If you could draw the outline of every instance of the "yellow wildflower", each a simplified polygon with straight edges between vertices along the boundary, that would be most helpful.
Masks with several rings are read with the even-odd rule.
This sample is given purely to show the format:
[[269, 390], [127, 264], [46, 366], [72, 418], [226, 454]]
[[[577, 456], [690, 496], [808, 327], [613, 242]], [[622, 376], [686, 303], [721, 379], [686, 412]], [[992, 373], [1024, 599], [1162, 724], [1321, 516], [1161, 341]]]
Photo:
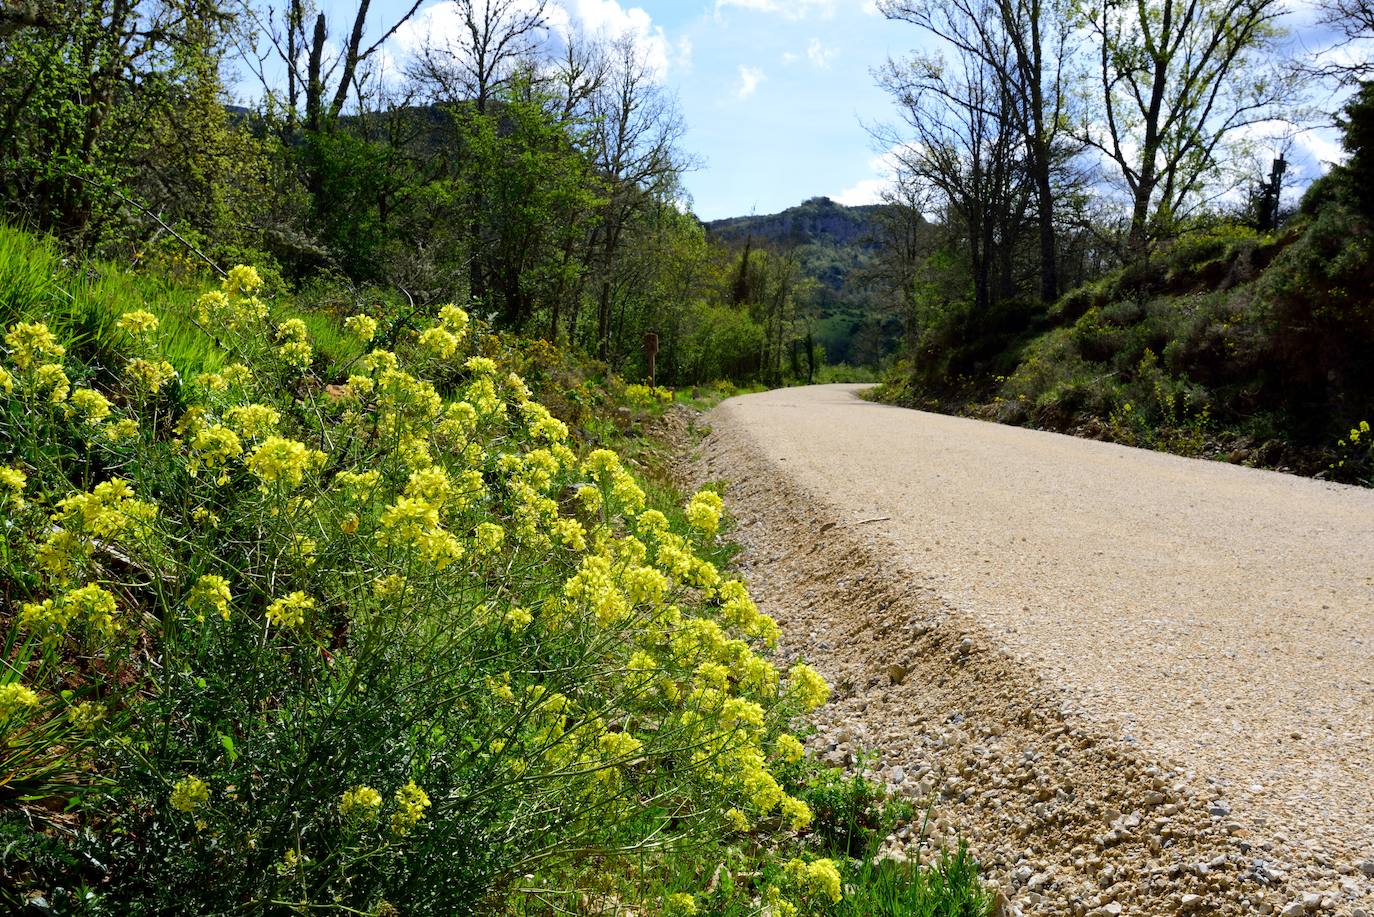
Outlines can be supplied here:
[[344, 818], [359, 821], [371, 821], [376, 817], [381, 808], [383, 801], [381, 794], [373, 788], [363, 785], [358, 785], [347, 790], [343, 793], [339, 804], [339, 811]]
[[440, 308], [439, 317], [441, 324], [460, 341], [465, 336], [470, 320], [469, 314], [465, 310], [450, 302]]
[[145, 310], [134, 310], [120, 315], [115, 324], [121, 330], [132, 335], [139, 336], [150, 334], [158, 329], [159, 322], [156, 316]]
[[193, 812], [198, 808], [208, 803], [210, 794], [209, 787], [199, 776], [187, 775], [177, 782], [174, 786], [169, 800], [172, 807], [189, 814]]
[[305, 614], [315, 608], [315, 600], [301, 591], [296, 591], [287, 596], [276, 600], [269, 605], [266, 611], [266, 615], [270, 623], [280, 627], [299, 627], [305, 623]]
[[263, 285], [262, 278], [254, 267], [245, 265], [235, 265], [228, 273], [222, 282], [223, 292], [248, 296], [254, 295]]
[[177, 377], [176, 369], [167, 361], [152, 361], [137, 357], [128, 364], [127, 371], [136, 388], [154, 395]]
[[8, 491], [7, 503], [14, 510], [22, 509], [26, 505], [22, 495], [27, 482], [27, 475], [18, 468], [10, 466], [0, 466], [0, 491]]
[[58, 344], [56, 338], [45, 324], [21, 322], [11, 326], [5, 337], [5, 342], [11, 353], [11, 359], [20, 370], [28, 370], [36, 363], [46, 358], [61, 359], [65, 353], [65, 348]]
[[108, 417], [111, 412], [111, 404], [105, 396], [96, 390], [88, 388], [81, 388], [74, 391], [70, 397], [70, 402], [90, 423], [99, 423]]
[[66, 399], [70, 390], [69, 380], [60, 364], [46, 364], [37, 368], [34, 377], [36, 391], [48, 391], [50, 401], [55, 404], [60, 403]]
[[805, 664], [800, 663], [793, 666], [789, 672], [790, 689], [788, 694], [797, 699], [805, 710], [809, 711], [823, 705], [828, 700], [830, 689], [828, 685], [815, 669]]
[[376, 334], [378, 326], [376, 319], [364, 314], [355, 314], [344, 320], [344, 328], [357, 339], [364, 344], [371, 342]]
[[12, 717], [16, 712], [37, 706], [39, 699], [37, 693], [27, 687], [16, 682], [0, 685], [0, 722]]
[[423, 818], [427, 809], [431, 806], [431, 802], [424, 790], [412, 780], [396, 791], [394, 798], [398, 808], [391, 818], [391, 826], [393, 833], [403, 836], [409, 833]]
[[482, 522], [475, 528], [474, 535], [480, 553], [487, 554], [493, 553], [499, 550], [504, 540], [505, 534], [501, 526], [490, 522]]
[[249, 469], [266, 485], [284, 483], [293, 488], [300, 486], [308, 470], [322, 465], [327, 457], [324, 453], [308, 449], [303, 443], [278, 436], [271, 436], [255, 447], [246, 462]]
[[664, 902], [664, 914], [668, 917], [695, 917], [698, 913], [697, 905], [693, 896], [688, 893], [680, 892], [668, 895]]
[[229, 605], [232, 600], [232, 594], [227, 580], [219, 575], [208, 574], [200, 577], [192, 589], [188, 597], [188, 607], [197, 612], [213, 612], [219, 614], [225, 621], [230, 617]]

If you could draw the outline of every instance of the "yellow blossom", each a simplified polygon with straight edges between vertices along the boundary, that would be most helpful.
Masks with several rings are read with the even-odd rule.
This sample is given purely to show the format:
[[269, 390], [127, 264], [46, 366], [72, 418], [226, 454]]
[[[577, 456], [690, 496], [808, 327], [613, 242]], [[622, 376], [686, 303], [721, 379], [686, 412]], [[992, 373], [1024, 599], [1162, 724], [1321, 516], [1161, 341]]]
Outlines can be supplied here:
[[327, 457], [323, 453], [308, 449], [303, 443], [278, 436], [270, 436], [253, 449], [246, 462], [250, 471], [266, 485], [284, 483], [293, 488], [300, 486], [307, 472], [322, 465]]
[[37, 706], [39, 699], [37, 693], [27, 687], [16, 682], [0, 685], [0, 722], [5, 721], [19, 711]]
[[343, 792], [339, 805], [340, 814], [347, 819], [359, 821], [371, 821], [376, 817], [381, 808], [383, 801], [381, 794], [373, 788], [363, 785], [358, 785]]
[[443, 305], [440, 309], [439, 316], [441, 324], [460, 341], [464, 336], [469, 326], [470, 318], [467, 312], [453, 303]]
[[446, 360], [452, 357], [457, 349], [459, 341], [455, 335], [443, 327], [432, 327], [419, 334], [418, 343], [420, 347], [438, 359]]
[[504, 540], [505, 533], [501, 526], [490, 522], [482, 522], [474, 529], [474, 537], [478, 545], [479, 553], [489, 554], [499, 550]]
[[208, 574], [200, 577], [192, 589], [188, 597], [188, 607], [197, 612], [212, 612], [220, 615], [225, 621], [230, 617], [229, 605], [232, 600], [232, 594], [227, 580], [219, 575]]
[[177, 782], [174, 786], [169, 800], [172, 807], [189, 814], [209, 802], [210, 793], [209, 787], [199, 776], [188, 775]]
[[799, 701], [805, 711], [810, 711], [824, 704], [828, 700], [830, 688], [817, 671], [808, 665], [800, 663], [793, 666], [789, 672], [789, 695]]
[[664, 911], [665, 917], [695, 917], [699, 912], [694, 898], [690, 893], [681, 892], [668, 895], [664, 901]]
[[357, 339], [364, 344], [371, 342], [376, 334], [378, 326], [376, 319], [364, 314], [355, 314], [344, 320], [344, 328]]
[[235, 265], [228, 273], [222, 282], [222, 289], [227, 293], [249, 296], [253, 295], [261, 289], [263, 282], [257, 270], [251, 266], [243, 265]]
[[111, 404], [105, 396], [96, 390], [88, 388], [81, 388], [74, 391], [70, 397], [70, 403], [78, 411], [91, 423], [98, 423], [106, 419], [111, 414]]
[[65, 350], [45, 324], [20, 322], [11, 326], [5, 337], [6, 346], [10, 349], [10, 357], [20, 370], [27, 370], [40, 361], [48, 358], [59, 360], [64, 356]]
[[26, 505], [22, 495], [27, 482], [27, 476], [21, 469], [10, 466], [0, 466], [0, 491], [9, 492], [5, 502], [14, 510], [22, 509]]
[[269, 605], [266, 611], [267, 620], [276, 626], [288, 628], [302, 626], [305, 622], [305, 614], [315, 608], [315, 600], [301, 591], [295, 591], [287, 596], [276, 600]]
[[403, 836], [409, 833], [423, 818], [431, 802], [424, 790], [412, 780], [396, 791], [394, 798], [398, 808], [391, 817], [391, 830], [397, 835]]
[[145, 310], [134, 310], [120, 315], [115, 324], [121, 330], [132, 335], [139, 336], [150, 334], [158, 329], [159, 322], [156, 316]]
[[47, 390], [51, 402], [55, 404], [63, 402], [67, 397], [70, 390], [69, 380], [61, 366], [57, 364], [46, 364], [37, 368], [34, 375], [35, 388], [39, 391]]
[[154, 395], [177, 377], [176, 369], [167, 361], [154, 361], [137, 358], [130, 361], [126, 371], [137, 389]]

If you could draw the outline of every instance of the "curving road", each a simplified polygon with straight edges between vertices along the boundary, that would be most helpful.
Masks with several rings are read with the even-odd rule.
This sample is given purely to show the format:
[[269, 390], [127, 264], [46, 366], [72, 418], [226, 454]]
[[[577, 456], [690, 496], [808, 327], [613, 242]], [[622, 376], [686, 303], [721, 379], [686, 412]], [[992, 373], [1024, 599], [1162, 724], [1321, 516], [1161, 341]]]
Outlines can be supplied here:
[[818, 500], [836, 521], [880, 529], [911, 576], [969, 614], [1015, 656], [1078, 698], [1087, 714], [1118, 728], [1149, 753], [1182, 765], [1220, 788], [1262, 833], [1301, 845], [1334, 865], [1374, 856], [1374, 491], [1018, 428], [873, 404], [855, 397], [861, 386], [832, 385], [780, 390], [730, 399], [708, 417], [715, 433], [745, 443], [769, 468]]

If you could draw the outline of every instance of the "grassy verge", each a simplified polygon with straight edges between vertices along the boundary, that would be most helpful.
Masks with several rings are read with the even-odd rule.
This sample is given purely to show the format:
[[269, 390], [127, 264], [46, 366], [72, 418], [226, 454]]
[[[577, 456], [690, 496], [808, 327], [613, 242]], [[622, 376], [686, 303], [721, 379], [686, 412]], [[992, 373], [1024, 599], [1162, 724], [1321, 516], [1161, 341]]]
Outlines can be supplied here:
[[632, 904], [648, 913], [983, 914], [986, 904], [966, 856], [917, 865], [877, 856], [888, 831], [917, 817], [910, 804], [808, 760], [796, 735], [828, 689], [806, 665], [779, 672], [768, 653], [777, 629], [726, 570], [734, 545], [720, 535], [720, 501], [711, 489], [689, 496], [670, 478], [661, 446], [635, 432], [663, 398], [606, 378], [549, 346], [487, 333], [455, 306], [417, 316], [373, 304], [363, 318], [265, 304], [252, 271], [235, 271], [221, 292], [159, 281], [101, 265], [69, 265], [46, 245], [12, 232], [0, 237], [0, 304], [6, 325], [0, 368], [0, 832], [0, 904], [17, 913], [141, 914], [195, 912], [418, 914], [595, 912]]

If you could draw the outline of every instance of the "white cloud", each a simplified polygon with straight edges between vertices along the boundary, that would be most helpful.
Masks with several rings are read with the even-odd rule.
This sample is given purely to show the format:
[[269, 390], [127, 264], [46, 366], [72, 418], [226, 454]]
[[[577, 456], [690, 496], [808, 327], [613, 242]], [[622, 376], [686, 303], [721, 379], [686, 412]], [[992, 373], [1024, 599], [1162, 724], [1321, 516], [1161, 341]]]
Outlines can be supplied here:
[[789, 66], [794, 64], [800, 60], [800, 55], [791, 51], [785, 51], [781, 56], [782, 63]]
[[749, 98], [757, 89], [760, 83], [766, 79], [766, 75], [761, 68], [741, 65], [739, 69], [740, 83], [736, 91], [737, 98], [741, 100]]
[[808, 46], [807, 55], [812, 65], [820, 69], [828, 69], [832, 58], [838, 53], [837, 49], [825, 47], [819, 38], [812, 38]]
[[715, 13], [718, 17], [724, 9], [732, 7], [758, 12], [781, 15], [788, 19], [796, 20], [805, 18], [814, 13], [826, 19], [834, 15], [843, 0], [715, 0]]
[[892, 187], [891, 179], [881, 178], [870, 178], [861, 180], [831, 197], [835, 202], [845, 206], [857, 206], [880, 203], [884, 200], [884, 193]]
[[[666, 73], [671, 62], [690, 62], [691, 42], [684, 39], [675, 50], [661, 27], [653, 24], [650, 14], [641, 7], [624, 6], [617, 0], [558, 0], [545, 9], [550, 30], [557, 36], [566, 37], [577, 31], [592, 36], [614, 39], [627, 35], [633, 36], [647, 66], [661, 79]], [[423, 9], [397, 32], [394, 42], [403, 54], [413, 54], [427, 43], [462, 42], [466, 36], [459, 4], [453, 0], [440, 0]], [[515, 8], [536, 9], [535, 0], [522, 0]]]
[[848, 206], [855, 206], [882, 202], [885, 193], [893, 189], [901, 154], [913, 148], [907, 144], [898, 144], [870, 159], [868, 164], [873, 176], [859, 180], [831, 197], [835, 202]]
[[588, 35], [614, 39], [628, 35], [633, 37], [643, 56], [644, 63], [662, 80], [672, 62], [690, 63], [691, 43], [687, 38], [674, 49], [661, 26], [655, 26], [649, 13], [640, 7], [624, 7], [616, 0], [561, 0], [561, 7], [550, 7], [551, 14], [555, 9], [564, 14], [554, 27], [565, 36], [577, 29]]

